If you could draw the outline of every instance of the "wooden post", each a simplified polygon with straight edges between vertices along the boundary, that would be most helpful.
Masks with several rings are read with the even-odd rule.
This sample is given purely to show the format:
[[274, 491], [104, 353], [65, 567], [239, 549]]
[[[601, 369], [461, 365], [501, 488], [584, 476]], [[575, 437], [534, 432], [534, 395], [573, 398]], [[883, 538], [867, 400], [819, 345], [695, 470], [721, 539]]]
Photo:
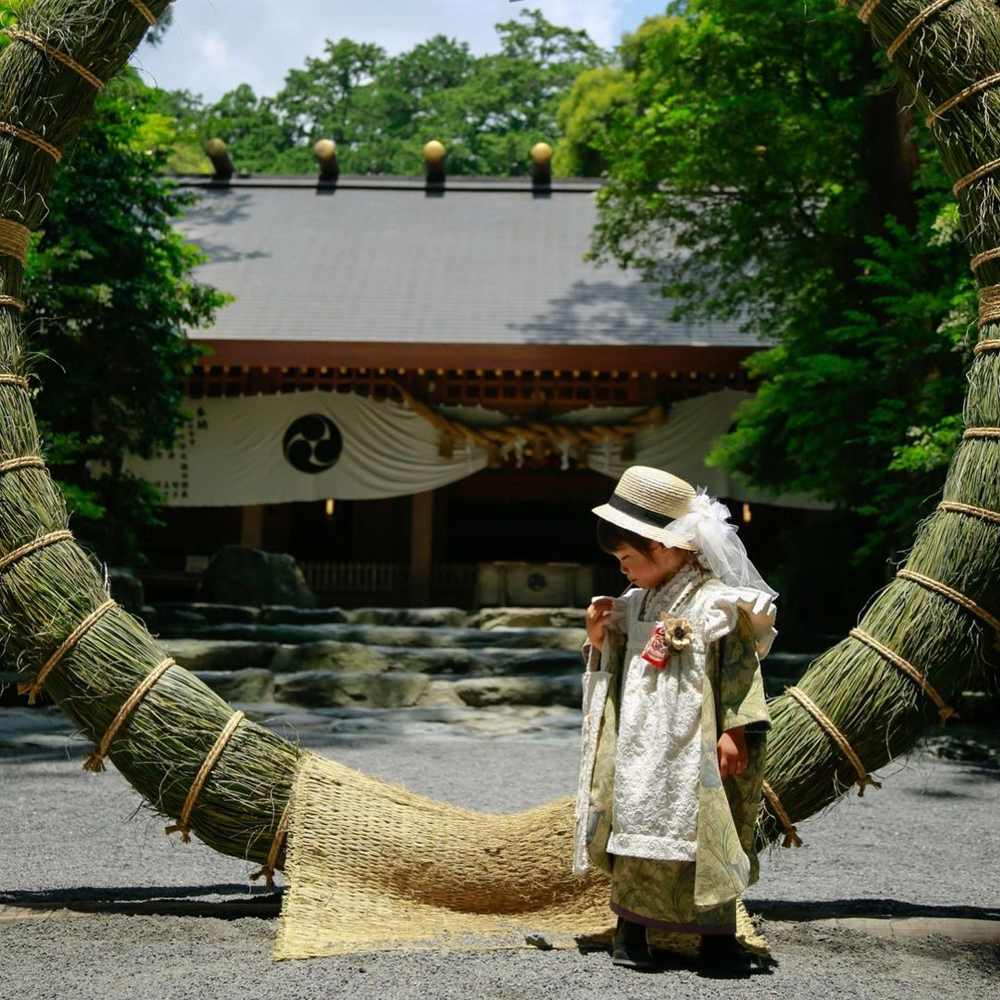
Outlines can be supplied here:
[[240, 544], [245, 547], [259, 550], [263, 548], [264, 505], [251, 505], [242, 507]]
[[409, 596], [411, 606], [427, 605], [430, 600], [430, 580], [433, 534], [433, 490], [411, 495], [410, 569]]

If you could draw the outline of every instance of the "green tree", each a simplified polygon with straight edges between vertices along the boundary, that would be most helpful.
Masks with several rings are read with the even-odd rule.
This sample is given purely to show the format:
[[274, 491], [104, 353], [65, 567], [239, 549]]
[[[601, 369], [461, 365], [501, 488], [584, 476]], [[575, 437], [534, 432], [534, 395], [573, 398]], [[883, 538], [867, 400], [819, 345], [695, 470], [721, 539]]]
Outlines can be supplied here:
[[375, 78], [386, 62], [386, 52], [379, 46], [368, 43], [358, 43], [346, 38], [336, 42], [326, 41], [324, 58], [307, 58], [304, 69], [293, 69], [287, 74], [285, 84], [274, 103], [288, 126], [291, 140], [299, 142], [327, 136], [344, 145], [353, 146], [366, 129], [366, 119], [376, 108], [372, 102]]
[[[307, 58], [304, 67], [291, 70], [275, 97], [257, 97], [248, 85], [241, 85], [210, 106], [195, 108], [189, 95], [165, 96], [160, 109], [176, 108], [179, 134], [201, 146], [212, 135], [225, 139], [238, 169], [261, 173], [312, 172], [312, 145], [322, 137], [337, 142], [340, 167], [344, 173], [410, 175], [422, 172], [421, 146], [434, 137], [448, 148], [447, 170], [450, 174], [523, 175], [528, 171], [528, 150], [535, 141], [556, 139], [558, 104], [581, 71], [603, 65], [609, 57], [582, 32], [550, 24], [538, 10], [527, 10], [517, 18], [497, 25], [499, 52], [475, 57], [465, 43], [439, 35], [391, 58], [377, 45], [349, 40], [327, 41], [321, 56]], [[171, 167], [192, 162], [189, 150], [175, 149]]]
[[160, 14], [155, 24], [147, 32], [144, 38], [145, 43], [155, 46], [161, 43], [166, 33], [173, 24], [174, 10], [172, 6], [167, 6]]
[[150, 137], [171, 138], [149, 114], [155, 99], [128, 70], [106, 88], [77, 143], [59, 166], [49, 198], [49, 213], [33, 241], [25, 283], [26, 321], [41, 386], [34, 402], [47, 462], [66, 496], [75, 534], [109, 563], [142, 565], [136, 539], [144, 526], [158, 523], [160, 496], [154, 487], [120, 469], [125, 451], [147, 457], [172, 444], [189, 415], [182, 410], [182, 379], [202, 352], [183, 331], [207, 325], [226, 297], [191, 280], [190, 271], [202, 259], [196, 249], [184, 242], [171, 225], [191, 199], [161, 178], [165, 154], [149, 148]]
[[524, 10], [517, 19], [497, 24], [500, 53], [477, 58], [472, 72], [463, 84], [432, 96], [422, 136], [440, 138], [449, 149], [448, 168], [452, 173], [487, 175], [523, 175], [527, 170], [527, 152], [536, 141], [555, 141], [558, 131], [557, 115], [559, 103], [580, 72], [603, 64], [609, 57], [583, 32], [553, 25], [537, 10]]
[[292, 145], [295, 126], [283, 123], [272, 99], [264, 97], [258, 98], [249, 84], [241, 84], [235, 89], [227, 93], [206, 111], [201, 126], [202, 140], [212, 136], [222, 138], [231, 150], [238, 153], [239, 169], [253, 172], [275, 172], [275, 165]]
[[676, 316], [706, 320], [735, 319], [773, 345], [748, 361], [762, 386], [714, 453], [713, 461], [774, 492], [803, 489], [837, 504], [857, 554], [856, 568], [876, 569], [908, 542], [913, 524], [937, 488], [956, 436], [954, 415], [961, 406], [964, 344], [973, 308], [966, 254], [960, 245], [947, 184], [925, 131], [905, 108], [885, 63], [847, 11], [819, 7], [796, 12], [771, 0], [695, 0], [645, 24], [621, 45], [620, 56], [631, 85], [630, 99], [619, 98], [603, 128], [573, 125], [568, 140], [605, 158], [610, 182], [602, 191], [593, 254], [641, 271], [674, 302]]
[[166, 151], [165, 170], [172, 173], [212, 173], [212, 165], [204, 150], [203, 126], [204, 110], [200, 97], [187, 90], [166, 91], [156, 90], [151, 92], [148, 119], [162, 129], [157, 138], [158, 147]]
[[554, 153], [553, 170], [556, 175], [567, 177], [598, 177], [606, 171], [607, 164], [603, 151], [613, 142], [609, 133], [612, 122], [631, 106], [633, 89], [631, 76], [618, 66], [604, 66], [580, 73], [575, 79], [569, 91], [560, 103], [557, 114], [557, 129], [561, 137]]

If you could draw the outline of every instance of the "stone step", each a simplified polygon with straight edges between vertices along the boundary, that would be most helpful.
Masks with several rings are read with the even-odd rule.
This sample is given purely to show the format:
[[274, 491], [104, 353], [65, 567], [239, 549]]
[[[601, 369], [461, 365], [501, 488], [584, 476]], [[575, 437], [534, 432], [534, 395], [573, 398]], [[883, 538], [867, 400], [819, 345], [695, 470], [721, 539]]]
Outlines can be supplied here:
[[470, 619], [470, 613], [457, 608], [441, 607], [433, 608], [367, 608], [353, 609], [345, 612], [348, 622], [360, 624], [430, 628], [468, 626]]
[[203, 602], [162, 602], [142, 607], [143, 616], [156, 621], [158, 625], [225, 624], [229, 623], [310, 625], [340, 623], [433, 628], [451, 627], [456, 628], [469, 627], [488, 630], [502, 627], [525, 628], [551, 627], [560, 628], [584, 628], [584, 608], [545, 608], [489, 607], [473, 612], [447, 607], [421, 608], [370, 608], [344, 609], [333, 607], [308, 609], [282, 605], [257, 607]]
[[184, 638], [162, 641], [166, 650], [180, 665], [197, 672], [230, 671], [252, 668], [263, 668], [282, 674], [318, 669], [377, 673], [391, 670], [458, 675], [492, 675], [529, 671], [535, 673], [579, 673], [584, 665], [579, 649], [525, 649], [494, 647], [468, 649], [455, 647], [435, 648], [417, 648], [368, 645], [328, 641], [291, 645], [274, 643], [193, 639]]
[[162, 626], [159, 636], [165, 639], [183, 638], [223, 641], [262, 642], [295, 645], [324, 641], [404, 648], [453, 647], [470, 649], [487, 647], [579, 650], [586, 638], [585, 630], [572, 628], [498, 628], [492, 630], [349, 624], [283, 625], [229, 623], [225, 624], [180, 624]]
[[312, 625], [346, 623], [401, 626], [429, 628], [466, 626], [472, 617], [470, 613], [456, 608], [365, 608], [346, 610], [337, 607], [319, 608], [302, 608], [280, 605], [258, 607], [202, 602], [162, 602], [142, 608], [144, 612], [155, 618], [159, 626], [210, 625], [237, 623], [245, 624], [300, 625]]
[[584, 666], [579, 650], [483, 648], [475, 649], [453, 648], [402, 649], [393, 647], [332, 643], [317, 643], [306, 646], [284, 646], [279, 648], [272, 663], [274, 672], [288, 672], [305, 669], [329, 668], [373, 671], [402, 670], [439, 675], [486, 676], [526, 672], [552, 674], [579, 673]]
[[470, 617], [468, 624], [477, 628], [489, 630], [499, 628], [534, 628], [547, 627], [584, 629], [585, 623], [585, 608], [538, 608], [494, 607], [482, 609]]
[[[428, 649], [416, 651], [413, 660], [401, 659], [399, 649], [322, 644], [278, 648], [264, 643], [206, 643], [201, 640], [175, 640], [166, 644], [171, 655], [229, 702], [248, 704], [282, 702], [309, 707], [340, 707], [353, 705], [364, 710], [416, 706], [562, 706], [580, 708], [582, 661], [577, 653], [566, 651]], [[956, 705], [963, 724], [993, 724], [1000, 706], [1000, 698], [993, 692], [965, 691]], [[0, 671], [0, 706], [26, 705], [27, 695], [17, 695], [17, 683], [24, 678], [12, 671]], [[776, 697], [799, 678], [764, 672], [767, 696]], [[36, 703], [41, 711], [52, 702], [44, 690]]]
[[274, 686], [274, 674], [266, 669], [250, 667], [236, 670], [199, 670], [193, 671], [198, 678], [229, 703], [256, 703], [272, 701]]
[[288, 675], [277, 675], [274, 680], [273, 697], [276, 702], [312, 708], [335, 707], [398, 708], [416, 706], [465, 705], [478, 708], [503, 705], [547, 706], [558, 705], [577, 709], [581, 701], [580, 676], [555, 677], [532, 674], [450, 679], [433, 678], [427, 674], [406, 671], [370, 672], [312, 670]]

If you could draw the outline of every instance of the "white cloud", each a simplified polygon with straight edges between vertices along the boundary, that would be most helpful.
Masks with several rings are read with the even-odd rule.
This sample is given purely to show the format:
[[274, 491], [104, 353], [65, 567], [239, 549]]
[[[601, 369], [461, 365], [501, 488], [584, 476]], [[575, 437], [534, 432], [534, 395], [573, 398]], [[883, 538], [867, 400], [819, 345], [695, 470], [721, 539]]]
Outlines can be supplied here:
[[622, 8], [627, 6], [625, 0], [543, 0], [539, 4], [538, 0], [526, 0], [523, 4], [510, 4], [512, 11], [518, 7], [533, 6], [539, 7], [550, 22], [586, 30], [594, 41], [606, 48], [612, 48], [617, 42], [621, 33], [616, 28]]
[[228, 70], [231, 62], [229, 49], [225, 41], [219, 36], [213, 33], [206, 33], [196, 36], [194, 44], [195, 49], [205, 60], [213, 71], [224, 75]]
[[634, 29], [644, 16], [662, 9], [667, 0], [525, 0], [519, 4], [501, 0], [287, 0], [282, 4], [260, 0], [186, 0], [173, 6], [174, 24], [158, 47], [142, 45], [134, 60], [148, 81], [167, 89], [188, 89], [213, 101], [242, 82], [249, 83], [258, 94], [274, 94], [281, 86], [288, 69], [301, 66], [308, 55], [319, 55], [327, 38], [377, 42], [391, 53], [405, 50], [439, 32], [469, 43], [473, 51], [481, 53], [496, 50], [495, 23], [515, 18], [525, 7], [539, 7], [551, 22], [587, 30], [599, 45], [613, 47], [624, 30]]

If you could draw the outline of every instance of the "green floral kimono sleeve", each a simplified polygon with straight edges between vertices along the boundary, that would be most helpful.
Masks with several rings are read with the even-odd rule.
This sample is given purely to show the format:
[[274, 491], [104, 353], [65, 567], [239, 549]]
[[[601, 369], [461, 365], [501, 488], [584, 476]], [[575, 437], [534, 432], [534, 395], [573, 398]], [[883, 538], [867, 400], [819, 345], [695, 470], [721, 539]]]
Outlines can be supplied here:
[[717, 690], [717, 717], [719, 734], [743, 726], [762, 733], [771, 727], [771, 721], [767, 707], [754, 632], [748, 616], [740, 611], [736, 628], [721, 639], [720, 669]]
[[[739, 612], [736, 628], [715, 643], [707, 660], [703, 704], [703, 764], [700, 800], [698, 867], [696, 890], [696, 906], [723, 902], [738, 895], [746, 885], [753, 884], [758, 879], [759, 867], [754, 845], [754, 835], [766, 759], [766, 732], [771, 726], [753, 628], [747, 615]], [[744, 726], [748, 752], [748, 766], [742, 773], [722, 779], [719, 774], [716, 745], [722, 732]]]

